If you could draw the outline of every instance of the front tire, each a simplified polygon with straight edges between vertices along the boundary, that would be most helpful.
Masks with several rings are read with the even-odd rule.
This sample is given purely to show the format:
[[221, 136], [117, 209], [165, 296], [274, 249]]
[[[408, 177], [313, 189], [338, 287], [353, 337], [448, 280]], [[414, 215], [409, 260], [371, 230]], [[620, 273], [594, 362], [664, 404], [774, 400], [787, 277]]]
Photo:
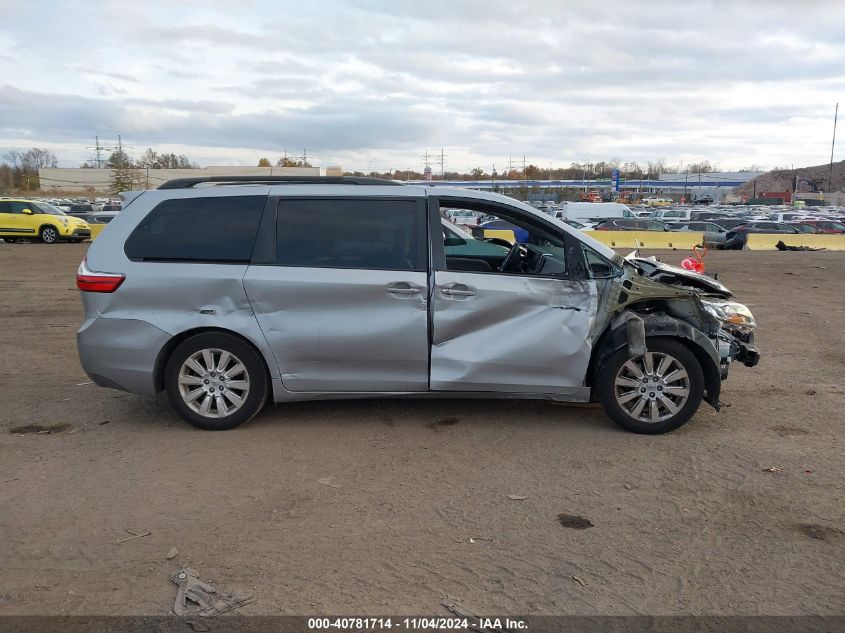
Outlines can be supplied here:
[[42, 242], [48, 244], [56, 244], [59, 240], [59, 231], [55, 227], [47, 225], [41, 228], [39, 235]]
[[172, 406], [182, 418], [196, 427], [207, 430], [225, 430], [233, 428], [250, 420], [259, 412], [267, 400], [269, 384], [264, 361], [252, 347], [241, 339], [230, 334], [214, 332], [195, 335], [178, 345], [169, 358], [165, 368], [165, 390]]
[[651, 337], [646, 340], [647, 352], [643, 357], [630, 357], [627, 347], [620, 349], [611, 355], [600, 371], [597, 383], [598, 395], [607, 413], [616, 424], [629, 431], [641, 434], [662, 434], [677, 429], [689, 420], [699, 407], [704, 393], [704, 378], [702, 369], [695, 355], [684, 345], [676, 340], [663, 337]]

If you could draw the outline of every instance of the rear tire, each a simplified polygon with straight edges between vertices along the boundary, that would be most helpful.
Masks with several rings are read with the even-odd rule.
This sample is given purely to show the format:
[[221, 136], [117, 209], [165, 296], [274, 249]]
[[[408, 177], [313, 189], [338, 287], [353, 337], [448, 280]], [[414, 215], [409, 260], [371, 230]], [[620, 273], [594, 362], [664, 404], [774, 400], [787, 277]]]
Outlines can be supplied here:
[[42, 242], [48, 244], [56, 244], [59, 240], [59, 231], [55, 227], [47, 225], [41, 228], [39, 235]]
[[598, 395], [609, 417], [617, 424], [626, 430], [641, 434], [661, 434], [675, 430], [687, 422], [698, 409], [704, 394], [704, 378], [702, 369], [695, 355], [683, 344], [674, 339], [663, 337], [651, 337], [645, 342], [648, 350], [646, 357], [631, 358], [626, 346], [611, 355], [600, 371], [597, 382]]
[[268, 397], [269, 381], [264, 361], [255, 349], [238, 337], [221, 332], [209, 332], [193, 336], [178, 345], [167, 361], [164, 378], [166, 394], [172, 406], [182, 418], [194, 426], [206, 430], [227, 430], [249, 421], [262, 409]]

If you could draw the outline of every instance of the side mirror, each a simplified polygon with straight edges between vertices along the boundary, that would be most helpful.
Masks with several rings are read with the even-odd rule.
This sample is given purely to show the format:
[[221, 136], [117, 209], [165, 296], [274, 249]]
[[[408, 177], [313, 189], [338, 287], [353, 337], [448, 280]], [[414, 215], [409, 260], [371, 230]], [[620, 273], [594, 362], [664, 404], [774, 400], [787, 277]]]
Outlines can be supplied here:
[[28, 208], [24, 208], [22, 211], [22, 213], [28, 215], [32, 215], [33, 213], [33, 211], [32, 210]]
[[611, 275], [613, 271], [611, 267], [605, 263], [599, 262], [592, 262], [589, 266], [591, 271], [595, 277], [600, 278], [605, 278]]
[[450, 247], [453, 246], [462, 246], [467, 244], [466, 240], [462, 238], [454, 236], [444, 238], [444, 246]]

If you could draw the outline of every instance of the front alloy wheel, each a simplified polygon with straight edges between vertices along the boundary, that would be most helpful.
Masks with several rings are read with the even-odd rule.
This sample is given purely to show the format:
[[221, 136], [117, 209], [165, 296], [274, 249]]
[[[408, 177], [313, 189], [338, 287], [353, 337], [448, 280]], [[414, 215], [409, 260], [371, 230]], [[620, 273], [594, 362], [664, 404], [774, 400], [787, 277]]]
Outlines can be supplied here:
[[598, 395], [608, 414], [620, 427], [636, 433], [649, 434], [665, 433], [678, 428], [690, 419], [700, 405], [704, 392], [704, 381], [703, 372], [698, 360], [689, 348], [678, 340], [665, 337], [649, 337], [646, 342], [647, 351], [644, 356], [631, 357], [626, 346], [616, 351], [604, 363], [597, 378], [596, 388]]
[[59, 233], [53, 226], [47, 226], [43, 227], [40, 233], [40, 238], [42, 242], [49, 244], [53, 244], [57, 242], [59, 237]]
[[642, 422], [651, 423], [661, 422], [670, 418], [678, 412], [686, 402], [690, 394], [689, 376], [681, 363], [671, 355], [658, 352], [647, 352], [643, 357], [629, 359], [618, 371], [614, 383], [616, 401], [632, 418]]

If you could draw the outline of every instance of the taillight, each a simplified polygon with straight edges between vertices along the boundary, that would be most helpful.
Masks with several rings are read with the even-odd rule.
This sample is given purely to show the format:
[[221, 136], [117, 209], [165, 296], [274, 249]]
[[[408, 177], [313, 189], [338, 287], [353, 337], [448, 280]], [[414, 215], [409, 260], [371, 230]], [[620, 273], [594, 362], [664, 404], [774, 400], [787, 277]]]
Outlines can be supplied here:
[[85, 292], [110, 293], [115, 292], [125, 279], [125, 275], [120, 273], [110, 273], [91, 271], [87, 265], [87, 256], [81, 263], [78, 269], [76, 282], [79, 289]]

